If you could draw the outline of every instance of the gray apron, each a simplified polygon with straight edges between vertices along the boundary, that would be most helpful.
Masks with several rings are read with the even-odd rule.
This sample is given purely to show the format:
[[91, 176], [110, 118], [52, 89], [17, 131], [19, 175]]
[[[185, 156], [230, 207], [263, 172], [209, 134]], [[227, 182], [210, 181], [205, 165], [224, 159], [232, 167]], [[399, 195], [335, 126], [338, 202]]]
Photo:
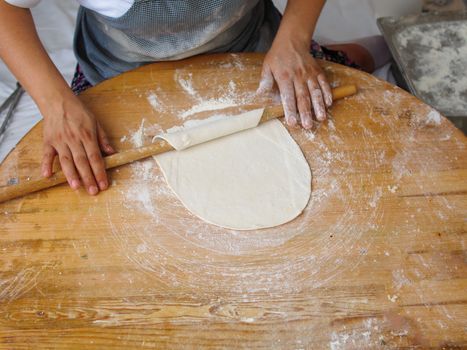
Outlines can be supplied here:
[[123, 16], [116, 18], [108, 17], [81, 6], [78, 13], [74, 44], [75, 55], [85, 76], [90, 83], [94, 84], [150, 62], [181, 59], [203, 53], [232, 52], [267, 52], [279, 27], [280, 15], [270, 0], [135, 0], [134, 4]]

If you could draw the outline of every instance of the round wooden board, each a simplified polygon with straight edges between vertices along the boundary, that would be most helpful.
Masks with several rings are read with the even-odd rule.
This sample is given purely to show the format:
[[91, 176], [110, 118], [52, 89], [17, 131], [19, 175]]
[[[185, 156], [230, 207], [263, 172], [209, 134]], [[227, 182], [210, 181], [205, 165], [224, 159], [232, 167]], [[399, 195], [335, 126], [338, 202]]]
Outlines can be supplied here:
[[[358, 84], [359, 94], [335, 103], [328, 120], [311, 131], [291, 129], [291, 135], [300, 145], [313, 172], [312, 197], [304, 213], [295, 220], [277, 228], [254, 231], [232, 231], [207, 224], [187, 212], [167, 186], [153, 158], [109, 171], [112, 187], [95, 197], [61, 186], [0, 205], [0, 349], [241, 348], [328, 349], [462, 347], [467, 345], [465, 332], [467, 280], [465, 254], [467, 179], [466, 138], [451, 123], [408, 93], [364, 73], [335, 64], [321, 62], [333, 85]], [[97, 115], [118, 150], [128, 149], [162, 131], [187, 121], [212, 116], [220, 111], [191, 114], [202, 108], [272, 102], [255, 97], [261, 69], [261, 54], [201, 56], [183, 61], [148, 65], [105, 82], [83, 93], [82, 100]], [[38, 178], [41, 155], [41, 123], [26, 136], [0, 167], [0, 185]]]

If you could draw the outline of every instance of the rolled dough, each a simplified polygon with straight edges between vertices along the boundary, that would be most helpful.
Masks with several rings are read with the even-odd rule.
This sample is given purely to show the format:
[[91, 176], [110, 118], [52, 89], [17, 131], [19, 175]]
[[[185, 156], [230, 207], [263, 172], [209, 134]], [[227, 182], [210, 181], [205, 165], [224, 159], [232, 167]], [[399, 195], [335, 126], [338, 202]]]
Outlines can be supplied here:
[[[292, 220], [300, 214], [309, 201], [311, 190], [311, 171], [300, 149], [281, 122], [273, 120], [255, 127], [261, 119], [263, 108], [235, 117], [231, 117], [187, 130], [160, 135], [178, 150], [155, 156], [168, 184], [187, 209], [206, 222], [226, 228], [240, 230], [260, 229], [280, 225]], [[229, 134], [229, 122], [233, 131], [237, 133]], [[211, 137], [216, 139], [207, 142]], [[219, 134], [228, 136], [220, 137]]]

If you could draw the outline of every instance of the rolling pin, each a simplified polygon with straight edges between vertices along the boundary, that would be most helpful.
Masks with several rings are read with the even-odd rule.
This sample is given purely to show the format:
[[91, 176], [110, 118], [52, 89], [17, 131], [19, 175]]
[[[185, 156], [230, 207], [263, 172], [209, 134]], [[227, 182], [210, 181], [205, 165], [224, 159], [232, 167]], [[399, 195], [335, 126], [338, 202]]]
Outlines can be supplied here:
[[[106, 170], [123, 165], [155, 155], [174, 150], [174, 149], [167, 141], [159, 139], [150, 145], [124, 151], [105, 157], [104, 159]], [[16, 198], [61, 184], [67, 181], [62, 171], [58, 171], [50, 177], [21, 183], [17, 185], [11, 185], [0, 190], [0, 203]], [[354, 85], [347, 85], [332, 89], [333, 100], [338, 100], [356, 94], [358, 88]], [[282, 105], [266, 107], [259, 123], [263, 123], [273, 119], [282, 117], [284, 114]]]

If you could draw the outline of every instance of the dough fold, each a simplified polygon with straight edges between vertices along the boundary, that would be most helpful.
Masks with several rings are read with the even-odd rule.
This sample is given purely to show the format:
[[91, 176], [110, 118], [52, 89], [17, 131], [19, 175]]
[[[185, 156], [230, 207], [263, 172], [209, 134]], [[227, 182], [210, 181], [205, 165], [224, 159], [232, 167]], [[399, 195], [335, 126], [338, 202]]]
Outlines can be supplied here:
[[239, 115], [205, 122], [201, 121], [199, 125], [194, 127], [160, 135], [157, 137], [165, 140], [178, 151], [203, 143], [255, 127], [258, 125], [264, 110], [265, 109], [257, 109]]

